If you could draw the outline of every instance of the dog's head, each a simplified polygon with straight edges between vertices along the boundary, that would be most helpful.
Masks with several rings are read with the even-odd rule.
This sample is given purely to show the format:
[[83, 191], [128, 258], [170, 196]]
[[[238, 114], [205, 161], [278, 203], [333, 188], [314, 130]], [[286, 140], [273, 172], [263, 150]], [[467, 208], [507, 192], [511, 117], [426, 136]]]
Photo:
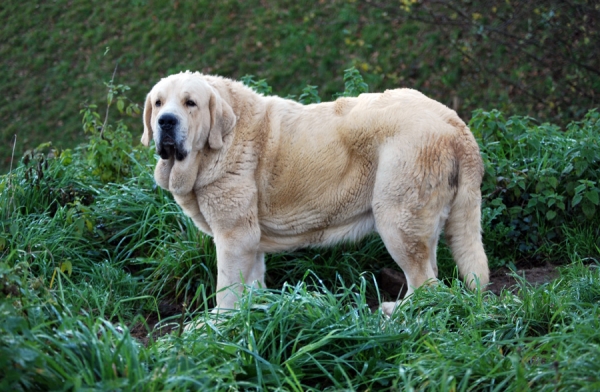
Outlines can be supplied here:
[[230, 105], [222, 99], [217, 90], [207, 83], [203, 76], [198, 73], [185, 72], [169, 76], [161, 80], [155, 85], [147, 96], [144, 111], [144, 131], [141, 141], [146, 147], [154, 139], [157, 151], [162, 159], [167, 160], [173, 157], [179, 161], [184, 160], [191, 151], [201, 151], [207, 144], [212, 149], [220, 149], [223, 145], [223, 137], [232, 130], [236, 122], [236, 118]]

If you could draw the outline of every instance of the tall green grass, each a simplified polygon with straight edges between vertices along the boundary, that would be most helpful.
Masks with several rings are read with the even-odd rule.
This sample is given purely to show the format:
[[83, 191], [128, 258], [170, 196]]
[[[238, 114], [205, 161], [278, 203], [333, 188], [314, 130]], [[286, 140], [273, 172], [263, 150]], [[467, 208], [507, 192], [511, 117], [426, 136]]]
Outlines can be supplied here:
[[[377, 288], [379, 271], [394, 264], [377, 235], [357, 243], [271, 255], [267, 259], [269, 289], [248, 287], [237, 310], [217, 315], [210, 312], [214, 304], [216, 264], [213, 240], [199, 233], [190, 220], [183, 215], [169, 193], [156, 186], [152, 176], [155, 157], [145, 149], [124, 150], [117, 135], [128, 130], [115, 125], [108, 143], [99, 144], [100, 133], [90, 132], [91, 143], [70, 151], [44, 146], [21, 159], [10, 174], [0, 176], [0, 390], [182, 390], [416, 390], [449, 391], [598, 390], [600, 386], [600, 286], [598, 218], [584, 212], [584, 199], [593, 205], [598, 173], [598, 119], [595, 111], [562, 134], [551, 126], [516, 117], [506, 120], [498, 113], [480, 112], [473, 117], [482, 121], [470, 124], [479, 140], [486, 165], [483, 212], [484, 238], [491, 265], [519, 268], [525, 261], [563, 263], [559, 279], [535, 288], [519, 277], [517, 289], [499, 294], [465, 291], [446, 246], [438, 248], [441, 285], [417, 290], [389, 319], [376, 308], [380, 300], [396, 300]], [[150, 316], [169, 334], [139, 338], [139, 328], [151, 330]], [[117, 156], [127, 165], [111, 170], [103, 158]], [[163, 303], [176, 304], [181, 314], [163, 313]], [[181, 326], [190, 323], [197, 327], [185, 332]], [[537, 149], [550, 139], [551, 149]], [[566, 208], [555, 205], [560, 195]], [[353, 89], [362, 86], [356, 78]]]
[[[558, 281], [535, 288], [522, 281], [517, 295], [505, 290], [499, 297], [489, 293], [469, 292], [457, 281], [451, 285], [420, 289], [389, 318], [367, 306], [367, 286], [374, 284], [370, 275], [363, 276], [354, 284], [348, 285], [338, 282], [333, 290], [302, 281], [273, 290], [250, 288], [240, 302], [241, 309], [217, 316], [204, 310], [198, 314], [203, 324], [188, 332], [168, 334], [145, 347], [134, 340], [127, 329], [101, 318], [74, 314], [59, 300], [57, 305], [25, 306], [27, 317], [18, 311], [0, 321], [3, 378], [0, 386], [14, 390], [90, 388], [96, 390], [118, 389], [147, 391], [156, 390], [218, 390], [243, 389], [270, 390], [422, 390], [441, 391], [472, 390], [597, 390], [600, 386], [600, 342], [599, 329], [600, 273], [599, 268], [576, 263], [562, 269]], [[11, 311], [3, 301], [2, 312]]]

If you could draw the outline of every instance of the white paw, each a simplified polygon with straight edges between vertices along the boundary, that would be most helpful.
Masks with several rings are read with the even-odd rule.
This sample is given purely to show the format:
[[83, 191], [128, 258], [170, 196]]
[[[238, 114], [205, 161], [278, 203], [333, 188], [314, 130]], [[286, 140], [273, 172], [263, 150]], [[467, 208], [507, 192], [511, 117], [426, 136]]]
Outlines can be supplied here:
[[198, 320], [194, 320], [192, 321], [191, 321], [184, 326], [184, 331], [187, 332], [188, 332], [201, 329], [203, 326], [204, 328], [205, 323]]
[[381, 308], [384, 314], [388, 315], [386, 316], [391, 316], [399, 303], [400, 302], [384, 302], [382, 303], [381, 304]]

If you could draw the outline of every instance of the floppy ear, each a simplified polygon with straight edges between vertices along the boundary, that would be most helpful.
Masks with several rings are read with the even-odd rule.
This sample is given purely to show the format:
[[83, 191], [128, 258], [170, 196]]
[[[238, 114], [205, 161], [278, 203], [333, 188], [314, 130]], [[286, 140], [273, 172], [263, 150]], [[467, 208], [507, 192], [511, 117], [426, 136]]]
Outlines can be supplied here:
[[220, 149], [223, 145], [223, 137], [232, 130], [236, 123], [236, 117], [230, 105], [221, 98], [218, 94], [212, 91], [209, 103], [210, 118], [210, 129], [208, 139], [209, 146], [213, 149]]
[[141, 143], [145, 146], [149, 146], [151, 140], [153, 136], [153, 131], [151, 126], [152, 108], [152, 104], [150, 94], [148, 94], [146, 100], [144, 110], [144, 132], [141, 139]]

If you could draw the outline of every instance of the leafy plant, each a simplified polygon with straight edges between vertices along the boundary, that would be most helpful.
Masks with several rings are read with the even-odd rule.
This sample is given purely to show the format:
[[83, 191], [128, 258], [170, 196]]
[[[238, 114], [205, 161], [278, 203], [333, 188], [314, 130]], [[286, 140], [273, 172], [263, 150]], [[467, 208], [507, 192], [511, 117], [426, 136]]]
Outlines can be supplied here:
[[368, 87], [359, 71], [354, 67], [344, 70], [344, 84], [345, 88], [343, 93], [335, 94], [333, 98], [342, 97], [355, 97], [363, 93], [368, 92]]
[[272, 87], [267, 84], [266, 79], [254, 80], [254, 75], [246, 75], [241, 77], [241, 81], [246, 85], [250, 87], [258, 93], [265, 95], [272, 95]]
[[132, 137], [123, 121], [119, 119], [114, 126], [108, 122], [110, 108], [116, 101], [116, 106], [120, 114], [131, 116], [139, 115], [141, 111], [139, 105], [128, 100], [125, 93], [130, 87], [120, 84], [116, 86], [112, 80], [106, 84], [108, 90], [106, 101], [106, 112], [102, 121], [96, 105], [87, 105], [80, 112], [83, 116], [82, 122], [84, 131], [89, 134], [88, 151], [88, 161], [92, 169], [92, 174], [99, 177], [104, 182], [117, 182], [131, 174], [131, 167], [134, 163], [130, 154], [135, 152], [139, 159], [140, 153], [135, 150], [130, 152], [132, 144]]
[[600, 189], [597, 185], [600, 179], [600, 116], [594, 109], [587, 113], [583, 120], [569, 124], [564, 132], [558, 127], [550, 124], [536, 124], [532, 118], [515, 116], [505, 119], [501, 112], [477, 110], [470, 123], [471, 129], [480, 140], [485, 166], [485, 175], [482, 188], [489, 210], [493, 215], [489, 220], [490, 229], [505, 232], [506, 228], [511, 229], [500, 243], [507, 249], [517, 249], [520, 255], [532, 254], [547, 241], [560, 241], [561, 226], [573, 221], [587, 222], [591, 225], [598, 225], [596, 209], [600, 201]]
[[317, 86], [307, 85], [302, 91], [298, 99], [299, 102], [303, 104], [319, 103], [321, 102], [321, 98], [319, 97], [318, 92]]

